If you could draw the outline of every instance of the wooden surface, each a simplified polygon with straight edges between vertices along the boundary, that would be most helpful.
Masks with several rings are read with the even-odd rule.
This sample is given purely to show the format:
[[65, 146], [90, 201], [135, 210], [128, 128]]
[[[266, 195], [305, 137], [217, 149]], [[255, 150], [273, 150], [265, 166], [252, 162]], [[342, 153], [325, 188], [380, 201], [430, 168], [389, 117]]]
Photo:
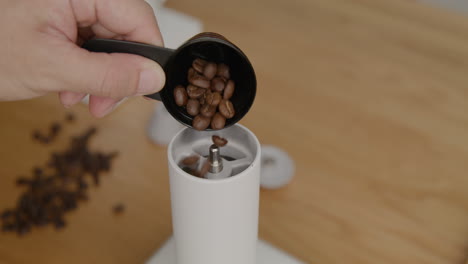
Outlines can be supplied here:
[[[258, 97], [251, 112], [240, 122], [252, 129], [263, 143], [276, 145], [288, 151], [297, 163], [295, 180], [285, 189], [261, 192], [260, 236], [308, 263], [465, 263], [468, 249], [468, 18], [423, 6], [413, 1], [361, 0], [316, 0], [206, 1], [170, 0], [169, 6], [202, 19], [208, 31], [220, 32], [241, 47], [252, 60], [258, 75]], [[111, 174], [103, 178], [101, 187], [92, 191], [91, 200], [67, 218], [69, 225], [62, 233], [48, 228], [36, 231], [24, 238], [0, 234], [0, 263], [141, 263], [155, 251], [171, 233], [167, 169], [165, 148], [152, 145], [145, 135], [145, 127], [153, 109], [151, 102], [137, 98], [122, 105], [113, 115], [99, 121], [91, 119], [82, 105], [72, 108], [78, 113], [79, 123], [66, 128], [65, 134], [77, 133], [90, 124], [97, 124], [100, 129], [92, 148], [121, 151]], [[36, 128], [45, 129], [50, 122], [63, 118], [64, 113], [55, 96], [28, 101], [0, 103], [0, 139], [0, 209], [12, 205], [19, 191], [13, 184], [15, 176], [28, 172], [33, 165], [44, 163], [50, 150], [63, 148], [67, 142], [64, 134], [53, 147], [44, 148], [30, 141], [31, 131]], [[114, 218], [111, 206], [120, 200], [127, 205], [126, 214]]]

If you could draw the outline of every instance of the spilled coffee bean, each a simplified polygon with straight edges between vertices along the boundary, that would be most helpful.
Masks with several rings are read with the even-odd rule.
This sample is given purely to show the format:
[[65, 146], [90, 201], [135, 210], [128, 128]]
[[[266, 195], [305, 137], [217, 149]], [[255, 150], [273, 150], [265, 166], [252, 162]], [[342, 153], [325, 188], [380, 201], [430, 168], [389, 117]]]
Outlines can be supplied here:
[[67, 113], [65, 120], [66, 120], [66, 121], [71, 123], [75, 121], [76, 118], [74, 114], [72, 113]]
[[[58, 135], [62, 129], [62, 125], [61, 124], [57, 122], [53, 122], [50, 126], [49, 130], [47, 134], [42, 133], [38, 130], [33, 131], [33, 135], [32, 136], [34, 140], [40, 143], [45, 144], [50, 144]], [[75, 116], [71, 113], [67, 113], [66, 118], [65, 116], [65, 121], [69, 122], [73, 122], [75, 120]]]
[[117, 203], [119, 204], [114, 205], [112, 209], [114, 214], [116, 215], [120, 215], [120, 214], [124, 213], [125, 209], [125, 206], [121, 203]]
[[60, 124], [58, 123], [53, 123], [50, 128], [50, 135], [53, 137], [57, 136], [61, 129], [62, 128]]
[[[51, 225], [58, 229], [64, 228], [67, 224], [64, 218], [67, 213], [78, 208], [79, 204], [88, 199], [88, 182], [92, 180], [97, 184], [103, 172], [109, 171], [113, 159], [117, 156], [117, 152], [105, 153], [91, 150], [88, 145], [91, 138], [98, 131], [92, 126], [82, 134], [71, 138], [68, 148], [60, 152], [52, 152], [46, 167], [35, 167], [32, 171], [32, 176], [17, 178], [16, 183], [23, 191], [19, 196], [15, 207], [5, 209], [1, 214], [1, 227], [4, 232], [15, 232], [21, 236], [29, 233], [32, 229], [43, 226]], [[56, 134], [60, 131], [60, 124], [53, 124], [50, 131]]]

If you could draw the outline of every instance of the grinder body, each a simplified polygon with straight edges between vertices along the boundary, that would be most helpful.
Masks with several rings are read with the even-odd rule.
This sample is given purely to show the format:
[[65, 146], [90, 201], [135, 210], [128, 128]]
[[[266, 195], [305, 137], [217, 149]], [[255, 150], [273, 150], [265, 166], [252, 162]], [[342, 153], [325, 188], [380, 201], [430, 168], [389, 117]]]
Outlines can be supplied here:
[[[177, 264], [254, 264], [256, 260], [256, 247], [258, 236], [258, 225], [260, 170], [260, 145], [255, 135], [243, 126], [237, 124], [220, 131], [197, 131], [187, 128], [179, 132], [172, 140], [168, 148], [172, 219], [175, 242]], [[196, 177], [187, 173], [181, 169], [178, 163], [183, 157], [197, 153], [203, 157], [207, 157], [212, 135], [218, 135], [229, 140], [228, 145], [219, 149], [227, 168], [231, 171], [229, 177], [209, 179]]]

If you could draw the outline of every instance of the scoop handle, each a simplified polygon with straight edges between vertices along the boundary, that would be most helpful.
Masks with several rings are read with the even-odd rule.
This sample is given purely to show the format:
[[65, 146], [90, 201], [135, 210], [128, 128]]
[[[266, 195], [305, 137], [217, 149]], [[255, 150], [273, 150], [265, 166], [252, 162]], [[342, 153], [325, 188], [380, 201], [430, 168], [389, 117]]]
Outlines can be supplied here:
[[[92, 52], [119, 53], [125, 53], [139, 55], [145, 57], [154, 61], [158, 63], [164, 69], [166, 64], [171, 56], [174, 52], [174, 50], [166, 48], [142, 43], [126, 41], [109, 39], [91, 39], [83, 44], [83, 48]], [[146, 95], [152, 99], [161, 100], [159, 93], [154, 93], [156, 94]]]

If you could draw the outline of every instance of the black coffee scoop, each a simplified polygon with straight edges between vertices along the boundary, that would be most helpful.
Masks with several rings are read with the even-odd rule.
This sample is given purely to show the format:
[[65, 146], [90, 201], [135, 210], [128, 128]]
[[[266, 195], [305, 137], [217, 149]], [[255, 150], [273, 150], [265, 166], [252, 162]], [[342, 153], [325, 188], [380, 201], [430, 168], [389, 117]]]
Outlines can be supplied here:
[[139, 55], [150, 59], [160, 64], [166, 75], [166, 83], [163, 89], [157, 93], [144, 96], [154, 99], [162, 101], [170, 114], [178, 121], [187, 126], [192, 127], [192, 123], [193, 117], [186, 112], [185, 108], [177, 106], [174, 99], [173, 92], [174, 88], [178, 85], [183, 85], [185, 88], [188, 84], [187, 72], [196, 58], [199, 58], [216, 63], [224, 63], [230, 67], [230, 78], [235, 82], [236, 88], [234, 93], [230, 100], [233, 104], [235, 111], [234, 117], [226, 120], [225, 128], [236, 123], [244, 117], [251, 107], [254, 101], [256, 93], [256, 78], [254, 70], [246, 55], [235, 45], [219, 34], [206, 32], [196, 35], [175, 50], [141, 43], [107, 39], [93, 39], [86, 42], [82, 47], [93, 52], [120, 53], [127, 53]]

